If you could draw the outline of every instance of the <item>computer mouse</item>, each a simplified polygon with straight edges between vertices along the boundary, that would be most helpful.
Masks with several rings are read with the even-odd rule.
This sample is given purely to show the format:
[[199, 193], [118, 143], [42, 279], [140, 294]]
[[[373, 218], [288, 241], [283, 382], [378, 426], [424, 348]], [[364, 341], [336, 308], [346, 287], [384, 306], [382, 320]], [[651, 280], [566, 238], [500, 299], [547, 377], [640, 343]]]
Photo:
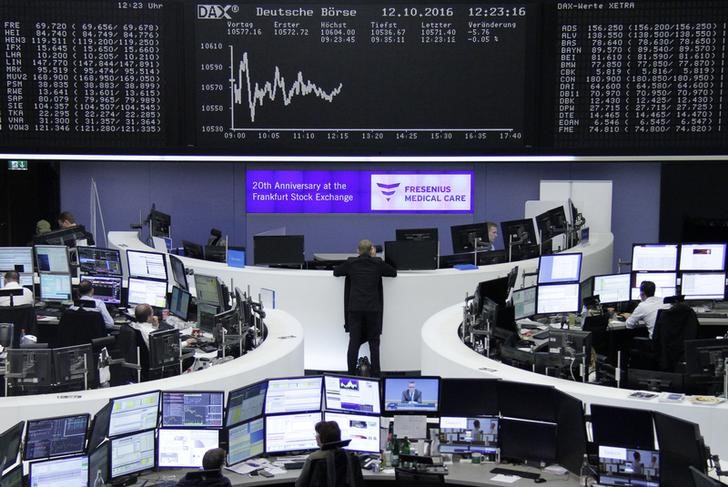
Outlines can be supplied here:
[[535, 481], [533, 482], [538, 483], [545, 483], [546, 481], [546, 479], [541, 477], [539, 477], [533, 480]]

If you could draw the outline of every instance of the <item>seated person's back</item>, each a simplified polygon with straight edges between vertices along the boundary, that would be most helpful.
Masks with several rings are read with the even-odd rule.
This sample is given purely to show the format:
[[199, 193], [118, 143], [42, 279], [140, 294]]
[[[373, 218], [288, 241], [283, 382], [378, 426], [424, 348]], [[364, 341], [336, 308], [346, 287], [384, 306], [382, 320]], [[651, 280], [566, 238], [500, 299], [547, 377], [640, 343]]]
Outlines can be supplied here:
[[333, 421], [323, 421], [316, 424], [316, 440], [321, 449], [311, 454], [307, 458], [302, 471], [295, 483], [295, 487], [358, 487], [363, 485], [363, 478], [359, 461], [354, 455], [343, 451], [340, 447], [348, 445], [349, 440], [341, 441], [340, 429], [337, 423]]
[[203, 457], [203, 470], [189, 472], [177, 483], [177, 487], [195, 487], [199, 486], [210, 487], [231, 487], [232, 485], [229, 479], [223, 475], [221, 470], [225, 460], [225, 450], [219, 448], [215, 448], [207, 451]]

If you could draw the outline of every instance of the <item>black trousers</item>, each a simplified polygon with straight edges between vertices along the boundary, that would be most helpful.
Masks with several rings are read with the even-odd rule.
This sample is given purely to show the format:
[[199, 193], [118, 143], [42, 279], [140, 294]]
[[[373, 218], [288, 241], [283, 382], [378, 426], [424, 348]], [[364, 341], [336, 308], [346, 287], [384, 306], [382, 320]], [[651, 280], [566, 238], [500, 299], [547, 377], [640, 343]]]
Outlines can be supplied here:
[[382, 316], [381, 311], [370, 312], [360, 311], [349, 311], [348, 317], [349, 335], [350, 335], [347, 356], [348, 374], [356, 374], [357, 363], [360, 346], [365, 342], [369, 342], [371, 364], [372, 368], [372, 375], [377, 376], [381, 373], [379, 351]]

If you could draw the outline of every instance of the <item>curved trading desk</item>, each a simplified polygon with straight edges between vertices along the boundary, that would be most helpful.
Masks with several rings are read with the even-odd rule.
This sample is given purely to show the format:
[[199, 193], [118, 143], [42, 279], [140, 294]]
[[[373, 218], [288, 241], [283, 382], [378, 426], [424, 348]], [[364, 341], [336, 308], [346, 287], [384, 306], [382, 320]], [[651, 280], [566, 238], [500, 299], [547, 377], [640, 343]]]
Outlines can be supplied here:
[[271, 311], [266, 318], [268, 337], [259, 347], [240, 358], [193, 373], [137, 384], [85, 391], [27, 396], [8, 397], [0, 400], [0, 431], [4, 431], [20, 421], [33, 419], [85, 413], [94, 414], [112, 398], [135, 394], [153, 390], [194, 390], [229, 391], [267, 378], [303, 375], [303, 331], [301, 326], [293, 317], [282, 311]]
[[462, 343], [458, 335], [458, 327], [462, 320], [462, 305], [455, 305], [442, 310], [427, 320], [422, 329], [421, 340], [421, 375], [438, 375], [442, 377], [473, 378], [493, 378], [519, 382], [552, 385], [562, 391], [580, 399], [587, 404], [600, 404], [658, 411], [694, 422], [699, 424], [701, 432], [712, 451], [724, 457], [728, 456], [728, 404], [724, 403], [717, 406], [699, 406], [686, 402], [675, 404], [658, 402], [657, 398], [649, 400], [643, 400], [627, 397], [633, 391], [571, 381], [547, 376], [512, 367], [480, 355]]
[[[184, 264], [196, 273], [214, 275], [244, 290], [249, 286], [254, 297], [263, 289], [275, 290], [276, 307], [290, 313], [302, 324], [306, 334], [305, 368], [309, 370], [346, 370], [346, 353], [348, 337], [343, 329], [344, 315], [344, 278], [334, 278], [330, 271], [276, 269], [264, 267], [231, 268], [225, 264], [183, 257]], [[483, 266], [476, 270], [463, 271], [452, 269], [400, 272], [396, 279], [384, 278], [384, 322], [380, 353], [383, 371], [410, 371], [420, 369], [420, 350], [418, 346], [401, 346], [419, 336], [423, 323], [436, 312], [454, 303], [462, 302], [467, 294], [472, 294], [479, 282], [505, 276], [517, 264], [520, 275], [537, 270], [538, 258], [515, 262]], [[590, 235], [590, 241], [566, 252], [583, 252], [582, 267], [582, 279], [595, 275], [613, 272], [613, 234]], [[155, 251], [138, 240], [137, 232], [109, 232], [108, 239], [109, 245], [122, 251], [129, 249]]]

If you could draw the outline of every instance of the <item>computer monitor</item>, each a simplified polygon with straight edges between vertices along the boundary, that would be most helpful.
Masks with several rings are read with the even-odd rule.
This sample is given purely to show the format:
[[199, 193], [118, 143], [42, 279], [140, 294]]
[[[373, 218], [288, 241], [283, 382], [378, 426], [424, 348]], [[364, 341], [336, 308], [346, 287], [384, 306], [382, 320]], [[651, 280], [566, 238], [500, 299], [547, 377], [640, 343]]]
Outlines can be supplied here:
[[560, 234], [566, 233], [568, 229], [568, 221], [566, 216], [566, 212], [563, 205], [551, 209], [535, 217], [536, 225], [541, 237], [541, 241], [542, 243]]
[[27, 427], [23, 459], [32, 460], [80, 453], [84, 451], [86, 444], [86, 438], [89, 419], [89, 414], [87, 414], [32, 420], [27, 421]]
[[180, 350], [180, 331], [177, 329], [167, 329], [165, 330], [158, 330], [150, 333], [148, 337], [149, 339], [149, 369], [154, 370], [171, 367], [175, 370], [179, 371]]
[[514, 309], [514, 317], [516, 320], [530, 317], [536, 314], [537, 290], [536, 286], [533, 286], [513, 291], [512, 296], [512, 301]]
[[153, 208], [150, 212], [148, 216], [150, 228], [150, 235], [157, 237], [170, 237], [171, 215], [158, 211]]
[[[722, 386], [725, 369], [725, 359], [728, 358], [728, 339], [721, 338], [717, 339], [684, 340], [685, 364], [685, 370], [686, 380], [694, 386], [698, 385], [712, 386], [716, 393]], [[710, 392], [710, 386], [707, 391]]]
[[35, 248], [37, 267], [39, 273], [53, 273], [70, 274], [70, 266], [68, 248], [63, 245], [36, 245]]
[[489, 242], [487, 222], [450, 226], [451, 234], [453, 253], [458, 253], [473, 252], [476, 250], [484, 250]]
[[92, 347], [90, 343], [86, 344], [52, 349], [54, 363], [55, 377], [56, 384], [65, 385], [73, 383], [80, 383], [82, 387], [85, 376], [90, 386], [93, 382], [92, 378], [96, 376], [95, 364]]
[[498, 417], [459, 417], [441, 416], [440, 421], [440, 453], [461, 454], [477, 453], [486, 454], [495, 454], [498, 449]]
[[21, 273], [33, 273], [33, 247], [0, 247], [0, 274], [9, 271], [15, 271]]
[[72, 291], [71, 278], [70, 274], [54, 274], [44, 273], [40, 275], [40, 298], [42, 301], [55, 302], [64, 302], [72, 300]]
[[257, 383], [234, 390], [228, 393], [225, 425], [230, 427], [263, 415], [266, 393], [268, 385], [268, 381], [262, 381]]
[[87, 485], [89, 473], [89, 467], [88, 456], [84, 455], [39, 462], [34, 462], [30, 464], [29, 485], [35, 487], [68, 486], [83, 486]]
[[564, 284], [539, 285], [537, 291], [537, 314], [570, 313], [580, 312], [581, 308], [579, 293], [580, 287], [579, 283]]
[[439, 242], [436, 240], [403, 240], [401, 241], [389, 241], [385, 242], [384, 255], [386, 262], [398, 270], [428, 270], [437, 269], [438, 263]]
[[622, 302], [626, 302], [630, 300], [630, 274], [627, 273], [623, 274], [617, 274], [599, 275], [593, 277], [593, 286], [591, 295], [598, 295], [600, 303], [609, 304], [614, 304]]
[[22, 464], [21, 464], [10, 470], [0, 477], [0, 486], [5, 487], [23, 487], [23, 468]]
[[361, 452], [378, 454], [380, 451], [380, 420], [379, 416], [369, 416], [365, 415], [334, 412], [328, 411], [324, 413], [324, 421], [333, 421], [338, 424], [341, 432], [341, 440], [351, 440], [349, 444], [343, 447], [346, 450]]
[[514, 246], [528, 246], [537, 245], [538, 242], [534, 222], [532, 218], [516, 220], [511, 221], [501, 222], [502, 235], [505, 247]]
[[483, 379], [449, 378], [442, 378], [440, 385], [440, 414], [444, 416], [487, 416], [498, 415], [499, 411], [498, 405], [497, 380]]
[[682, 272], [680, 282], [681, 282], [680, 293], [685, 296], [685, 300], [725, 300], [726, 276], [724, 272]]
[[21, 440], [25, 425], [24, 421], [21, 421], [0, 434], [0, 472], [2, 472], [16, 463], [17, 461], [20, 450]]
[[151, 430], [111, 439], [110, 444], [110, 477], [113, 480], [155, 468], [156, 451], [155, 430]]
[[632, 254], [632, 272], [651, 271], [668, 271], [675, 272], [677, 267], [678, 244], [634, 244]]
[[520, 419], [548, 422], [556, 422], [557, 418], [558, 400], [557, 391], [554, 387], [536, 384], [501, 381], [497, 384], [498, 393], [498, 400], [501, 416]]
[[128, 280], [128, 297], [127, 301], [129, 306], [134, 306], [140, 304], [148, 304], [157, 308], [165, 308], [167, 301], [167, 285], [166, 281], [160, 281], [130, 277]]
[[189, 290], [188, 285], [186, 272], [184, 264], [179, 258], [170, 254], [168, 255], [172, 272], [172, 277], [177, 286], [185, 290]]
[[416, 241], [431, 240], [438, 241], [438, 228], [414, 228], [412, 229], [395, 229], [395, 237], [397, 241], [411, 240]]
[[184, 255], [186, 257], [198, 259], [204, 259], [204, 249], [202, 245], [195, 243], [190, 241], [182, 240], [182, 243]]
[[380, 384], [378, 380], [347, 376], [327, 376], [324, 377], [325, 401], [325, 409], [336, 411], [345, 411], [362, 414], [380, 414]]
[[188, 320], [190, 301], [191, 303], [191, 294], [185, 290], [173, 285], [170, 299], [169, 310], [171, 314], [185, 321]]
[[409, 413], [432, 414], [437, 413], [439, 406], [439, 377], [387, 377], [384, 381], [384, 411], [390, 413]]
[[264, 443], [265, 437], [264, 418], [261, 417], [232, 426], [227, 429], [228, 446], [227, 465], [231, 466], [251, 458], [261, 455], [265, 452]]
[[122, 276], [116, 276], [84, 275], [80, 275], [80, 280], [86, 280], [92, 283], [94, 290], [93, 297], [100, 300], [109, 305], [121, 305], [122, 281]]
[[167, 281], [166, 254], [161, 253], [132, 250], [127, 250], [128, 270], [130, 277]]
[[104, 275], [122, 276], [122, 272], [121, 259], [119, 250], [115, 249], [94, 247], [79, 247], [77, 249], [79, 268], [81, 274]]
[[109, 467], [109, 442], [106, 442], [96, 448], [89, 448], [89, 473], [88, 482], [89, 487], [95, 487], [110, 484]]
[[206, 451], [219, 447], [219, 430], [183, 429], [167, 429], [161, 428], [158, 433], [158, 467], [175, 468], [201, 468], [203, 457]]
[[222, 391], [208, 392], [175, 392], [163, 391], [162, 396], [162, 427], [199, 428], [221, 428], [223, 424], [223, 408], [224, 404]]
[[50, 386], [54, 383], [53, 376], [52, 351], [49, 349], [27, 348], [15, 349], [11, 348], [7, 350], [7, 356], [6, 360], [8, 372], [14, 374], [20, 373], [23, 376], [19, 379], [15, 379], [19, 384], [25, 387], [34, 388], [40, 386], [45, 387]]
[[92, 451], [108, 437], [109, 419], [111, 412], [112, 403], [109, 402], [101, 408], [94, 416], [92, 423], [91, 430], [87, 447], [88, 451]]
[[661, 487], [678, 487], [690, 485], [692, 478], [688, 468], [692, 466], [703, 473], [707, 473], [707, 467], [706, 448], [700, 432], [699, 425], [687, 420], [654, 411], [653, 416], [655, 424], [655, 429], [660, 452]]
[[74, 248], [79, 241], [87, 245], [88, 235], [84, 226], [82, 225], [74, 225], [74, 226], [53, 231], [42, 234], [36, 235], [32, 238], [35, 245], [43, 244], [52, 245], [63, 245]]
[[726, 267], [726, 243], [714, 243], [692, 244], [684, 243], [680, 245], [679, 271], [725, 271]]
[[585, 353], [587, 358], [587, 364], [590, 360], [592, 345], [592, 335], [590, 331], [586, 331], [567, 329], [549, 329], [548, 349], [549, 353], [556, 354], [566, 357], [582, 357]]
[[645, 487], [660, 487], [660, 469], [659, 452], [654, 450], [645, 450], [612, 446], [598, 445], [599, 463], [599, 485], [611, 486], [637, 485]]
[[215, 330], [215, 316], [219, 314], [220, 308], [216, 305], [200, 302], [197, 303], [197, 313], [198, 311], [197, 320], [199, 329], [208, 333], [214, 334]]
[[256, 235], [253, 240], [254, 246], [254, 265], [302, 265], [305, 263], [304, 249], [304, 235], [278, 235], [274, 236], [264, 235]]
[[320, 411], [313, 412], [265, 416], [265, 452], [277, 454], [297, 452], [318, 449], [315, 436], [315, 425], [321, 421], [322, 415]]
[[215, 305], [223, 308], [224, 305], [223, 300], [221, 283], [217, 277], [203, 274], [195, 274], [194, 278], [197, 302]]
[[558, 254], [544, 255], [539, 258], [538, 279], [538, 284], [550, 284], [579, 283], [582, 258], [582, 253]]
[[677, 294], [676, 290], [677, 284], [677, 276], [675, 272], [638, 272], [632, 274], [631, 295], [632, 300], [640, 300], [640, 286], [643, 281], [651, 281], [655, 283], [655, 296], [663, 298], [673, 296]]
[[566, 468], [573, 473], [580, 474], [584, 456], [587, 451], [587, 437], [584, 405], [581, 400], [561, 391], [557, 391], [557, 425], [558, 431], [557, 442], [558, 464]]
[[305, 377], [278, 379], [272, 379], [268, 381], [268, 385], [265, 402], [265, 414], [287, 413], [313, 411], [320, 411], [321, 407], [322, 391], [322, 386], [323, 378], [320, 376], [307, 376]]
[[111, 411], [108, 431], [109, 437], [115, 437], [129, 433], [133, 433], [155, 428], [157, 427], [159, 412], [160, 391], [153, 391], [134, 395], [112, 399], [111, 404]]
[[557, 461], [557, 426], [551, 423], [501, 418], [499, 422], [500, 429], [501, 461], [544, 463], [548, 465]]
[[608, 445], [640, 449], [655, 449], [653, 421], [651, 411], [644, 409], [637, 409], [591, 404], [590, 409], [590, 417], [593, 442], [598, 445]]

